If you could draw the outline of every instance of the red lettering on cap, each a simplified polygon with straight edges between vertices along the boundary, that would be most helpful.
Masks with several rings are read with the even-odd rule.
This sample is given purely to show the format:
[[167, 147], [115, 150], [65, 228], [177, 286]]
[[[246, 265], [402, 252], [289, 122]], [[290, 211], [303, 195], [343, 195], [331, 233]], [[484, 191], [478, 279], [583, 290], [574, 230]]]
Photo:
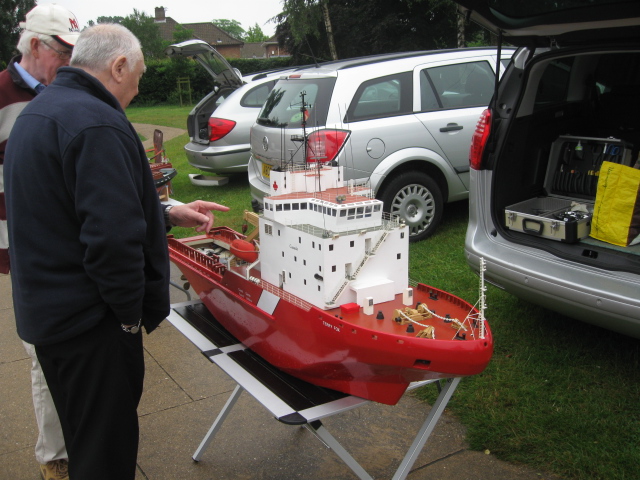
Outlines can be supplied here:
[[79, 31], [79, 26], [77, 20], [72, 18], [69, 18], [70, 26], [71, 26], [70, 30], [71, 32], [75, 32]]

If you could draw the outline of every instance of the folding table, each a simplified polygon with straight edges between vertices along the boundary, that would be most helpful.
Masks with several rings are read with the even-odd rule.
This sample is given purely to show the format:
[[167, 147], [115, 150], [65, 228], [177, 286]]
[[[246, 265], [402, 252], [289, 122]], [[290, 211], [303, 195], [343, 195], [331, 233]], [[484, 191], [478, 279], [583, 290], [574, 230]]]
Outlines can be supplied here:
[[[172, 305], [168, 320], [209, 359], [233, 379], [237, 385], [194, 454], [192, 459], [199, 461], [243, 391], [247, 391], [279, 421], [285, 424], [304, 426], [339, 456], [342, 461], [362, 480], [373, 479], [324, 426], [320, 420], [369, 404], [368, 400], [310, 384], [284, 373], [268, 363], [241, 343], [222, 327], [198, 299]], [[394, 475], [393, 480], [405, 479], [438, 421], [461, 378], [432, 380], [411, 383], [410, 390], [433, 382], [441, 392]]]

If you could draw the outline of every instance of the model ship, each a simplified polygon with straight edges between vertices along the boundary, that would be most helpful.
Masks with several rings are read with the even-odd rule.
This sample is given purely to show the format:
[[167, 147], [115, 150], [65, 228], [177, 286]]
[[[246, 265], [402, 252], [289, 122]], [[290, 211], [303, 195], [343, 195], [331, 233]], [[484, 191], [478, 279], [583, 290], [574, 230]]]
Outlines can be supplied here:
[[476, 307], [449, 293], [421, 283], [412, 286], [408, 280], [409, 256], [409, 229], [398, 219], [383, 212], [383, 203], [375, 198], [367, 185], [345, 184], [342, 166], [319, 163], [311, 167], [291, 166], [271, 171], [271, 193], [264, 200], [264, 211], [257, 219], [259, 238], [248, 237], [227, 227], [216, 227], [205, 235], [182, 239], [169, 238], [170, 256], [215, 318], [235, 337], [274, 366], [307, 382], [386, 404], [396, 404], [412, 381], [472, 375], [482, 372], [490, 360], [493, 348], [492, 336], [484, 316], [484, 286], [481, 282], [479, 303]]

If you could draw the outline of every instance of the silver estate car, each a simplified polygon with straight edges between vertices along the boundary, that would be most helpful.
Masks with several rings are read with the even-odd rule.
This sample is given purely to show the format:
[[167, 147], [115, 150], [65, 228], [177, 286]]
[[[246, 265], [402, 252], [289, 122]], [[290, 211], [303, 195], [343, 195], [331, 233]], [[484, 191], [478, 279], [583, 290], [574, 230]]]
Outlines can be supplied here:
[[[637, 168], [640, 143], [640, 1], [607, 0], [538, 2], [513, 2], [502, 0], [456, 0], [463, 14], [501, 35], [512, 45], [521, 46], [503, 75], [497, 93], [478, 123], [470, 153], [470, 215], [465, 245], [468, 264], [478, 272], [481, 257], [486, 263], [485, 279], [519, 297], [580, 320], [640, 339], [640, 245], [617, 245], [594, 238], [594, 207], [601, 201], [599, 179], [607, 177], [601, 168], [605, 161], [628, 169]], [[637, 193], [612, 190], [619, 200], [633, 201]], [[630, 221], [640, 228], [640, 214]]]
[[[345, 166], [345, 179], [370, 183], [377, 198], [383, 200], [385, 210], [401, 217], [408, 225], [412, 242], [431, 236], [441, 219], [445, 203], [468, 198], [469, 173], [468, 148], [478, 118], [487, 105], [494, 89], [497, 52], [495, 47], [398, 53], [335, 61], [284, 75], [272, 90], [251, 131], [251, 156], [248, 173], [254, 211], [260, 209], [264, 195], [269, 192], [271, 170], [286, 163], [325, 162], [336, 161]], [[502, 58], [507, 63], [513, 50], [504, 49]]]
[[165, 52], [168, 56], [194, 57], [212, 77], [214, 82], [214, 89], [196, 104], [188, 116], [187, 125], [190, 140], [184, 147], [188, 162], [194, 167], [207, 172], [221, 174], [246, 173], [250, 154], [249, 137], [250, 129], [270, 91], [280, 76], [291, 69], [281, 69], [250, 74], [242, 77], [239, 71], [232, 68], [224, 58], [209, 44], [201, 40], [190, 40], [168, 47]]

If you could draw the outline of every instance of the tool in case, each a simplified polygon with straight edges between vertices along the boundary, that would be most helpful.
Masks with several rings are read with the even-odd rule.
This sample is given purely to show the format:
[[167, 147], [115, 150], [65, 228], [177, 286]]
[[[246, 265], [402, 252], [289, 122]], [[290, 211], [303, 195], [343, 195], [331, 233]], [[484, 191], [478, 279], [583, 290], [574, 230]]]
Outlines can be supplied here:
[[552, 145], [543, 189], [547, 195], [526, 200], [505, 208], [505, 224], [508, 229], [567, 243], [574, 243], [590, 235], [591, 220], [597, 187], [599, 171], [603, 162], [608, 161], [629, 166], [632, 160], [632, 146], [620, 139], [565, 136], [560, 136]]
[[619, 139], [611, 138], [600, 138], [561, 136], [552, 145], [545, 183], [545, 191], [550, 195], [583, 199], [594, 202], [596, 193], [599, 172], [601, 165], [605, 161], [631, 166], [632, 158], [632, 150], [629, 144]]

